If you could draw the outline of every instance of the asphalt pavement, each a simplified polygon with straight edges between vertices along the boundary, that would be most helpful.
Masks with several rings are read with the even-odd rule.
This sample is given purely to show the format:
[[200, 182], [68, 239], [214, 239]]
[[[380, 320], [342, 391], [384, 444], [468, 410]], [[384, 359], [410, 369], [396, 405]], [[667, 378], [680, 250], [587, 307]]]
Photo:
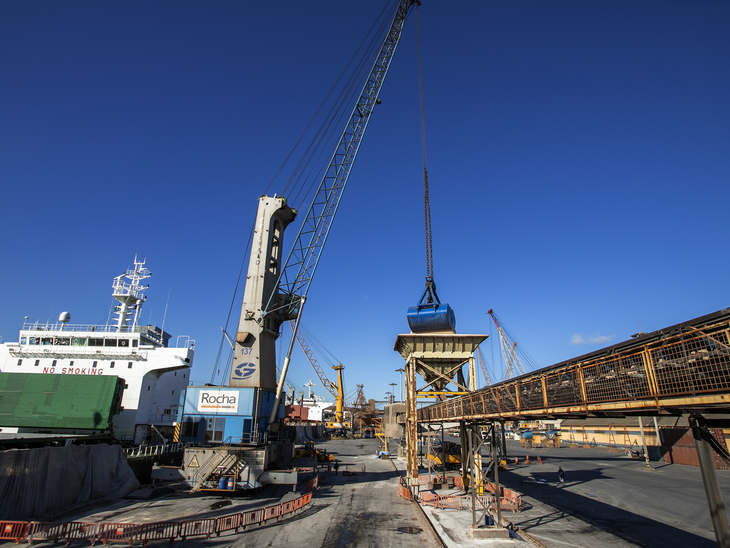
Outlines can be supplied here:
[[[465, 534], [473, 518], [467, 510], [420, 508], [398, 497], [398, 475], [405, 467], [404, 459], [378, 459], [376, 439], [333, 440], [316, 444], [336, 457], [340, 473], [325, 473], [311, 505], [294, 516], [236, 533], [231, 532], [209, 539], [199, 537], [173, 543], [181, 547], [279, 547], [304, 546], [308, 548], [397, 547], [464, 546], [516, 547], [543, 546], [550, 548], [599, 548], [640, 546], [650, 548], [716, 547], [699, 467], [652, 462], [653, 470], [648, 470], [644, 461], [600, 448], [525, 449], [516, 441], [508, 441], [509, 470], [500, 472], [500, 483], [522, 494], [523, 512], [506, 512], [503, 517], [529, 536], [497, 541], [473, 541]], [[190, 495], [181, 486], [156, 499], [143, 501], [124, 499], [99, 507], [89, 506], [60, 517], [56, 521], [143, 523], [216, 517], [275, 504], [297, 497], [290, 486], [268, 486], [255, 496], [231, 497], [204, 494]], [[724, 497], [730, 496], [730, 471], [717, 471]], [[565, 484], [558, 483], [558, 466], [565, 470]], [[424, 512], [441, 540], [437, 541]]]
[[[506, 515], [513, 523], [549, 547], [574, 547], [578, 548], [635, 546], [664, 548], [681, 547], [711, 548], [716, 544], [700, 470], [692, 466], [651, 462], [654, 471], [647, 469], [644, 459], [628, 458], [624, 452], [610, 452], [606, 447], [545, 449], [525, 449], [516, 441], [508, 441], [508, 453], [512, 458], [507, 472], [500, 472], [500, 481], [504, 485], [523, 494], [524, 512]], [[726, 499], [730, 494], [730, 471], [717, 471], [719, 482]], [[565, 484], [558, 483], [558, 466], [565, 470]], [[524, 464], [528, 455], [532, 464]], [[536, 464], [538, 455], [544, 464]], [[521, 463], [514, 466], [514, 456]]]
[[[233, 547], [305, 547], [309, 548], [380, 547], [431, 548], [439, 545], [417, 506], [398, 497], [398, 474], [389, 460], [376, 458], [377, 442], [373, 439], [332, 441], [316, 444], [336, 457], [339, 465], [338, 473], [325, 473], [310, 505], [298, 514], [239, 532], [227, 532], [218, 537], [196, 537], [174, 541], [173, 546], [190, 548]], [[145, 501], [122, 499], [103, 506], [90, 505], [56, 518], [58, 522], [74, 521], [91, 522], [133, 523], [137, 524], [212, 518], [284, 502], [298, 496], [290, 486], [268, 486], [254, 496], [227, 496], [200, 494], [190, 495], [179, 485], [172, 492], [155, 499]], [[87, 541], [73, 541], [72, 545], [85, 546]], [[167, 541], [149, 544], [169, 545]]]

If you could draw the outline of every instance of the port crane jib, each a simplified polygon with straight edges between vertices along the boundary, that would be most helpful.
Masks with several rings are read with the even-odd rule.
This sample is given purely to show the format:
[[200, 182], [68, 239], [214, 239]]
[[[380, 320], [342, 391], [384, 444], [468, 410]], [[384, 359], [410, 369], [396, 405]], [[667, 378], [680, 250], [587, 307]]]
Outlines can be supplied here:
[[[417, 0], [399, 0], [390, 26], [383, 40], [354, 107], [344, 128], [286, 260], [282, 262], [283, 231], [297, 217], [297, 212], [289, 206], [283, 197], [260, 196], [239, 325], [235, 340], [234, 360], [231, 368], [230, 385], [261, 388], [276, 391], [269, 422], [270, 426], [276, 422], [279, 404], [304, 303], [361, 143], [399, 42], [407, 15]], [[279, 379], [276, 385], [276, 356], [275, 341], [281, 334], [281, 323], [294, 319], [294, 333], [290, 341]]]

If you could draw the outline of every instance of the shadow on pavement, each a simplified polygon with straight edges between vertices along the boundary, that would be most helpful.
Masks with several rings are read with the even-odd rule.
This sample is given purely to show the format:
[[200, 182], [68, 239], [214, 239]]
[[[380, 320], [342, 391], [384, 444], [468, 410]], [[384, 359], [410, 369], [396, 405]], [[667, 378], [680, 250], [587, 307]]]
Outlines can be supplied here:
[[[573, 516], [592, 525], [598, 529], [606, 531], [628, 542], [648, 548], [691, 547], [695, 548], [716, 547], [716, 542], [658, 521], [606, 504], [595, 498], [575, 493], [555, 485], [556, 476], [555, 472], [535, 473], [531, 475], [534, 480], [545, 480], [545, 483], [524, 482], [524, 476], [507, 472], [500, 474], [501, 484], [552, 507], [556, 511], [543, 516], [533, 517], [520, 522], [518, 513], [513, 515], [515, 524], [528, 531], [532, 528], [558, 521], [568, 516]], [[588, 483], [593, 480], [605, 477], [600, 470], [580, 470], [572, 471], [565, 487]]]

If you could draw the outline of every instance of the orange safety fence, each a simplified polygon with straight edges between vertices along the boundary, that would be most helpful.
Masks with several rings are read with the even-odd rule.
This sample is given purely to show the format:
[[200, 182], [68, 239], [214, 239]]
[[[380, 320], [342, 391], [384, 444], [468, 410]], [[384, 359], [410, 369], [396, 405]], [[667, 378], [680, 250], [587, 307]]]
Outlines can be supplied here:
[[149, 541], [164, 540], [168, 540], [171, 544], [177, 536], [179, 529], [179, 522], [157, 522], [157, 523], [140, 524], [139, 537], [144, 547], [148, 544]]
[[[495, 500], [494, 496], [477, 496], [475, 498], [477, 503], [475, 509], [480, 510], [484, 508], [490, 508], [494, 506]], [[470, 512], [472, 509], [472, 500], [471, 496], [466, 496], [466, 507]]]
[[31, 544], [35, 541], [50, 541], [57, 543], [60, 537], [62, 539], [67, 523], [38, 522], [30, 522], [27, 537], [28, 543]]
[[271, 506], [264, 508], [263, 524], [270, 520], [279, 517], [280, 505], [274, 505], [276, 506]]
[[412, 500], [412, 497], [410, 489], [405, 485], [401, 482], [400, 481], [398, 488], [398, 493], [400, 497], [410, 501]]
[[[431, 506], [444, 509], [449, 508], [462, 509], [467, 508], [471, 510], [471, 495], [442, 495], [421, 491], [415, 499], [406, 483], [405, 478], [401, 477], [399, 482], [398, 493], [400, 497], [410, 501], [416, 500], [423, 506]], [[510, 510], [515, 513], [522, 511], [522, 500], [520, 494], [500, 485], [500, 507], [505, 510]], [[486, 491], [491, 494], [478, 497], [483, 506], [494, 505], [495, 485], [488, 481], [485, 485]], [[463, 485], [461, 476], [444, 478], [450, 487]], [[425, 483], [421, 479], [428, 476], [419, 476], [419, 484]]]
[[263, 509], [258, 509], [256, 510], [252, 510], [245, 512], [241, 512], [242, 520], [242, 526], [244, 529], [248, 526], [257, 524], [263, 522], [263, 516], [264, 512]]
[[25, 541], [30, 543], [41, 541], [57, 542], [63, 538], [67, 547], [73, 540], [85, 540], [90, 542], [90, 547], [100, 541], [105, 545], [109, 543], [124, 543], [131, 545], [140, 541], [144, 547], [150, 541], [167, 540], [171, 543], [178, 538], [185, 540], [189, 537], [202, 536], [209, 538], [214, 534], [218, 536], [227, 531], [238, 531], [252, 525], [262, 524], [271, 519], [277, 519], [301, 509], [311, 503], [313, 496], [311, 491], [293, 500], [266, 507], [219, 517], [206, 519], [135, 524], [128, 523], [40, 522], [0, 521], [0, 540], [14, 540], [16, 544]]
[[312, 491], [318, 487], [321, 476], [320, 474], [317, 474], [314, 478], [307, 483], [307, 486], [305, 491], [308, 492]]
[[208, 519], [180, 521], [179, 523], [179, 531], [178, 535], [184, 542], [188, 537], [195, 536], [206, 536], [208, 539], [215, 531], [215, 526], [216, 518], [209, 518]]
[[65, 524], [62, 538], [64, 538], [66, 547], [73, 540], [85, 540], [89, 541], [92, 547], [100, 538], [102, 531], [103, 523], [70, 522]]
[[236, 533], [241, 526], [242, 518], [242, 513], [237, 513], [239, 514], [234, 514], [217, 518], [215, 518], [215, 532], [218, 537], [223, 532], [231, 530], [235, 530]]
[[120, 542], [127, 543], [130, 547], [137, 539], [139, 525], [133, 524], [112, 524], [106, 523], [102, 525], [101, 536], [102, 543], [105, 545], [111, 542]]
[[419, 501], [422, 506], [425, 506], [429, 505], [435, 508], [437, 507], [439, 496], [433, 493], [419, 492]]
[[4, 539], [15, 540], [17, 545], [26, 535], [28, 527], [28, 522], [10, 521], [0, 521], [0, 539]]
[[450, 508], [455, 508], [460, 510], [466, 506], [463, 503], [464, 496], [458, 495], [454, 496], [450, 495], [442, 495], [438, 497], [438, 507], [443, 509]]

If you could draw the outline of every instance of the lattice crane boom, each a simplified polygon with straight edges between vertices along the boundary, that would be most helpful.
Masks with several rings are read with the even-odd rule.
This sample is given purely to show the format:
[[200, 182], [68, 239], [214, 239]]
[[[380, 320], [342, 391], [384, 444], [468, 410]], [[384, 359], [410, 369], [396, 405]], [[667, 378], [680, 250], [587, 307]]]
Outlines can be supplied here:
[[[359, 97], [343, 130], [292, 247], [276, 280], [275, 289], [269, 293], [258, 320], [263, 325], [269, 317], [275, 319], [269, 322], [278, 329], [283, 321], [296, 319], [293, 334], [297, 333], [303, 307], [322, 252], [325, 245], [369, 121], [401, 37], [406, 18], [411, 8], [419, 0], [399, 0], [389, 29], [376, 56]], [[275, 422], [282, 390], [294, 344], [292, 336], [284, 362], [269, 420], [269, 426]]]
[[485, 378], [486, 386], [491, 386], [493, 383], [486, 364], [486, 361], [483, 355], [480, 347], [477, 347], [477, 351], [478, 359], [484, 378]]
[[516, 353], [517, 345], [517, 341], [510, 341], [500, 323], [497, 319], [491, 308], [488, 313], [492, 318], [498, 331], [500, 342], [500, 346], [505, 362], [506, 368], [504, 380], [515, 377], [516, 372], [519, 376], [527, 373]]
[[366, 129], [400, 39], [405, 21], [411, 7], [417, 0], [400, 0], [390, 27], [357, 102], [344, 129], [309, 208], [305, 218], [279, 277], [278, 291], [272, 293], [264, 310], [264, 314], [276, 313], [289, 320], [297, 315], [302, 298], [306, 298], [309, 288], [339, 205]]
[[[336, 398], [338, 397], [337, 385], [329, 380], [323, 370], [300, 330], [296, 330], [294, 333], [297, 341], [308, 359], [319, 379], [323, 387], [328, 390], [329, 393]], [[294, 328], [294, 322], [290, 320], [290, 324], [293, 330]]]

